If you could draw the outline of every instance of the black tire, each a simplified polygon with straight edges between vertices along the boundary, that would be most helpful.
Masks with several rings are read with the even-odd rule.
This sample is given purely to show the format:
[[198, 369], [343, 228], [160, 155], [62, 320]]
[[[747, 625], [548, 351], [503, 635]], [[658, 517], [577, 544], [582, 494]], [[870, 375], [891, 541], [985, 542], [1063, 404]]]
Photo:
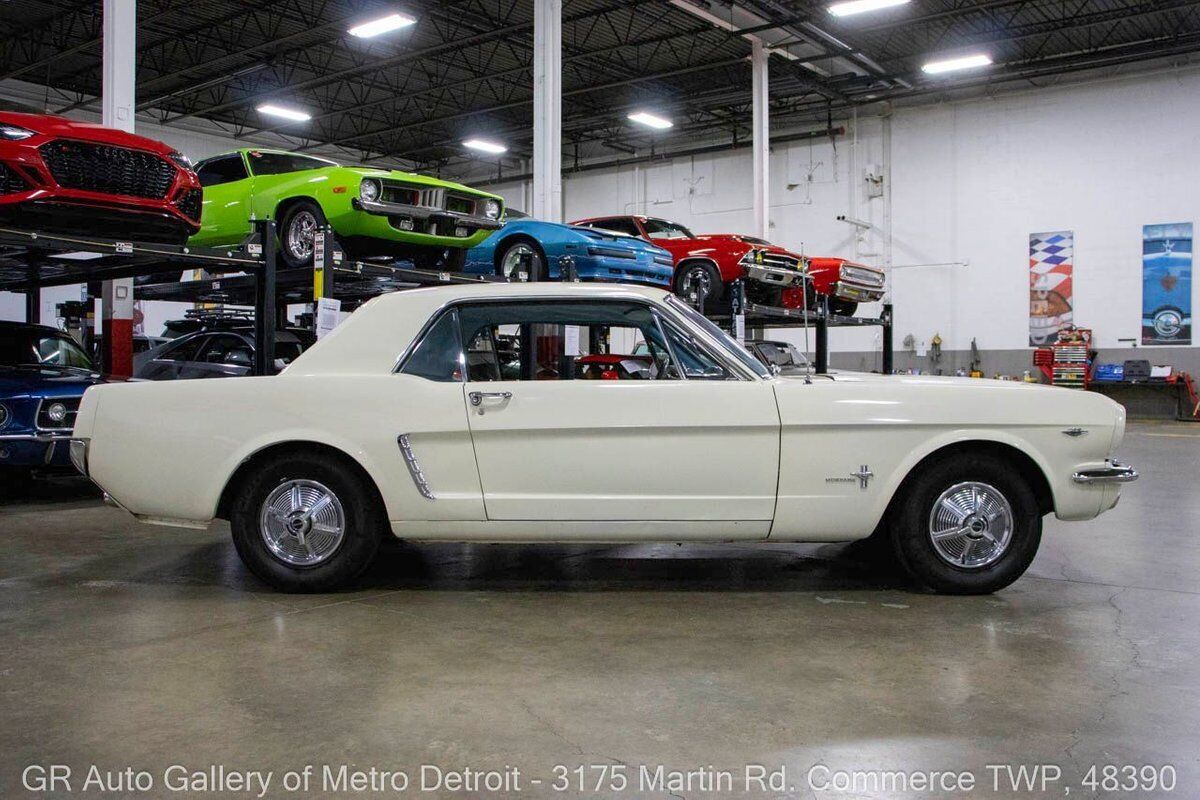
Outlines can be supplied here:
[[[536, 241], [525, 237], [515, 237], [504, 242], [496, 251], [495, 264], [496, 274], [501, 277], [505, 277], [505, 262], [513, 251], [523, 248], [529, 251], [530, 261], [528, 276], [528, 281], [545, 281], [549, 279], [548, 265], [547, 258], [543, 249]], [[514, 281], [520, 280], [515, 270], [510, 278]]]
[[830, 312], [835, 315], [853, 317], [858, 309], [858, 302], [841, 299], [831, 299], [830, 304]]
[[[992, 593], [1009, 585], [1024, 573], [1036, 554], [1041, 539], [1042, 515], [1034, 492], [1020, 472], [1004, 459], [988, 454], [959, 453], [934, 463], [906, 481], [893, 503], [888, 520], [893, 548], [901, 564], [914, 579], [938, 593], [964, 595]], [[994, 492], [1006, 502], [1011, 534], [1005, 547], [996, 555], [987, 537], [1001, 537], [1003, 521], [987, 520], [988, 513], [1004, 509], [989, 492]], [[978, 506], [984, 512], [946, 522], [956, 514], [950, 508], [971, 509], [971, 501], [962, 499], [971, 486], [984, 487], [976, 491], [985, 504]], [[970, 530], [965, 534], [944, 538], [940, 554], [932, 533], [939, 524], [942, 530]], [[940, 512], [940, 519], [934, 520], [934, 506], [945, 493], [961, 486]], [[953, 551], [961, 542], [964, 564], [952, 563]], [[965, 565], [968, 554], [979, 565]]]
[[708, 261], [686, 261], [680, 265], [675, 274], [673, 288], [674, 293], [689, 303], [694, 305], [696, 301], [696, 292], [694, 287], [697, 281], [707, 281], [708, 291], [705, 298], [706, 305], [720, 300], [724, 293], [724, 286], [719, 271], [713, 263]]
[[[235, 548], [244, 564], [258, 577], [275, 588], [289, 592], [323, 592], [340, 588], [352, 581], [368, 567], [389, 527], [379, 494], [365, 476], [339, 459], [324, 453], [295, 451], [278, 455], [263, 462], [247, 476], [230, 509], [230, 521]], [[328, 490], [340, 507], [343, 530], [340, 540], [316, 563], [306, 565], [288, 562], [268, 546], [262, 523], [266, 503], [273, 493], [295, 481], [314, 483]], [[298, 552], [296, 542], [286, 542], [294, 556]]]
[[[306, 249], [300, 246], [299, 242], [293, 242], [291, 238], [293, 226], [300, 226], [307, 229], [310, 222], [316, 225], [312, 235], [318, 235], [327, 222], [326, 218], [320, 206], [312, 201], [302, 200], [289, 206], [280, 218], [278, 231], [279, 241], [279, 255], [285, 267], [295, 269], [310, 266], [313, 261], [313, 246], [310, 240]], [[303, 231], [297, 230], [295, 234], [300, 235]]]

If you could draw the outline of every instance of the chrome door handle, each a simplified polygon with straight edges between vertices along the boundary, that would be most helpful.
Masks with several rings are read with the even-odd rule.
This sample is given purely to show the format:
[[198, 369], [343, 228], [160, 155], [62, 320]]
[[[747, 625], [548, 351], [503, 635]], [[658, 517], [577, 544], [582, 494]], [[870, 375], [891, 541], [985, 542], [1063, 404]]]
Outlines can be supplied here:
[[491, 399], [508, 400], [512, 398], [512, 393], [508, 391], [498, 392], [483, 392], [471, 391], [468, 395], [470, 401], [473, 406], [479, 406], [483, 403], [484, 399]]

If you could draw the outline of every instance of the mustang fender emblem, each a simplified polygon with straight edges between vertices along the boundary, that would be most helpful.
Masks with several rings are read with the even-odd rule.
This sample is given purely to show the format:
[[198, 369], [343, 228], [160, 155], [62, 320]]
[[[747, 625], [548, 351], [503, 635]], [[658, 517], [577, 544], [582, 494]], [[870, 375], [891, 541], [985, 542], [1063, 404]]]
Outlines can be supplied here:
[[861, 465], [858, 471], [851, 473], [849, 477], [832, 477], [826, 478], [826, 483], [853, 483], [856, 479], [859, 484], [860, 489], [864, 491], [868, 489], [869, 483], [874, 474], [870, 469], [868, 465]]
[[1062, 431], [1063, 434], [1069, 437], [1077, 438], [1088, 434], [1089, 430], [1079, 427], [1072, 427]]

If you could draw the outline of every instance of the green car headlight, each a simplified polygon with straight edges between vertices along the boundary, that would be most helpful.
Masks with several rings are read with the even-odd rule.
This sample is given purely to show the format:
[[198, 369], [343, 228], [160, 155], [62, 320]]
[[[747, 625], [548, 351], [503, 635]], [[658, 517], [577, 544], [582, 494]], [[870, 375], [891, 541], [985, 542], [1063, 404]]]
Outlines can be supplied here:
[[360, 184], [360, 198], [369, 202], [373, 202], [379, 199], [382, 189], [380, 182], [373, 179], [363, 179]]
[[501, 206], [499, 202], [495, 200], [486, 200], [484, 207], [484, 212], [487, 217], [491, 219], [498, 219], [501, 212]]

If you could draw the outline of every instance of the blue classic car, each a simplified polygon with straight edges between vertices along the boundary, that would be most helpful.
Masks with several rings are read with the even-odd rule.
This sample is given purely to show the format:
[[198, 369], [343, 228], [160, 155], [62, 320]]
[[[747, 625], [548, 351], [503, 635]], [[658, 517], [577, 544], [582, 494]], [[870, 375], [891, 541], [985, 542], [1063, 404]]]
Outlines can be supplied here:
[[535, 220], [520, 212], [508, 209], [504, 226], [467, 252], [463, 271], [474, 274], [494, 274], [514, 278], [528, 269], [538, 280], [557, 280], [562, 276], [563, 256], [573, 259], [576, 274], [583, 280], [628, 282], [669, 287], [674, 274], [672, 257], [666, 250], [638, 238], [619, 233]]
[[1143, 300], [1142, 343], [1155, 345], [1188, 344], [1192, 341], [1192, 251], [1191, 224], [1183, 225], [1161, 226], [1163, 235], [1145, 238], [1143, 245]]
[[47, 326], [0, 321], [0, 474], [24, 476], [36, 470], [59, 469], [70, 470], [69, 441], [82, 394], [90, 386], [104, 381], [83, 349], [65, 333]]

